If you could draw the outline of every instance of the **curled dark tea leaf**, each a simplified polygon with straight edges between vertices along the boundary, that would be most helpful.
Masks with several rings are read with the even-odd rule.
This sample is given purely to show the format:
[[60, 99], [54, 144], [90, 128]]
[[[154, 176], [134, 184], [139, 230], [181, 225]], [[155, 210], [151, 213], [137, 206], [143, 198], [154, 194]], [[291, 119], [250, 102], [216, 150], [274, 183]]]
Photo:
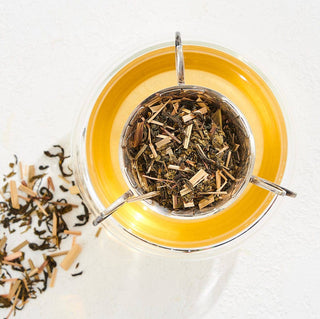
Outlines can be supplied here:
[[82, 226], [86, 224], [89, 220], [89, 211], [87, 207], [84, 203], [85, 202], [80, 203], [83, 205], [84, 210], [84, 214], [82, 215], [78, 215], [77, 218], [81, 221], [83, 222], [81, 223], [77, 223], [73, 226]]

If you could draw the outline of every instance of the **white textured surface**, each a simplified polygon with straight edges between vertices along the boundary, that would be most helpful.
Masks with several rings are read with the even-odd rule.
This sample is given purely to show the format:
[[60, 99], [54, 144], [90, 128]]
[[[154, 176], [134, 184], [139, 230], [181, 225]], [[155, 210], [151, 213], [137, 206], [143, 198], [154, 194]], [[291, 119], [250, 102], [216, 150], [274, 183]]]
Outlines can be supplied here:
[[17, 153], [27, 161], [35, 161], [40, 151], [67, 134], [85, 96], [97, 75], [121, 55], [155, 42], [172, 40], [174, 30], [180, 30], [184, 38], [207, 40], [235, 49], [263, 70], [280, 91], [285, 105], [295, 147], [290, 153], [291, 172], [285, 181], [300, 194], [296, 199], [283, 201], [266, 225], [237, 251], [230, 255], [209, 261], [193, 262], [140, 255], [107, 238], [105, 233], [99, 239], [97, 248], [93, 249], [94, 242], [90, 239], [94, 231], [89, 226], [83, 243], [87, 253], [82, 262], [87, 267], [83, 280], [58, 277], [57, 287], [29, 304], [16, 318], [155, 318], [250, 318], [320, 318], [320, 239], [319, 198], [320, 141], [319, 137], [320, 101], [320, 2], [315, 0], [225, 1], [36, 1], [0, 1], [0, 167], [4, 168], [10, 153]]

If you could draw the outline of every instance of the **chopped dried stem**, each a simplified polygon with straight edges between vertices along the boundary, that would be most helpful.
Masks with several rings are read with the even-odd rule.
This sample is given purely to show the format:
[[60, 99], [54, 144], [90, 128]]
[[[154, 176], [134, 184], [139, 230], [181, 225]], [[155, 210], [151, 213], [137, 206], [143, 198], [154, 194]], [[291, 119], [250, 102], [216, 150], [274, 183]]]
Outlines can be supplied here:
[[173, 103], [173, 109], [171, 113], [171, 115], [174, 115], [178, 113], [179, 106], [179, 102], [175, 102], [177, 103]]
[[95, 235], [96, 238], [99, 237], [100, 233], [101, 233], [102, 227], [99, 227]]
[[21, 283], [21, 280], [19, 279], [15, 281], [13, 285], [12, 285], [10, 290], [8, 294], [8, 299], [11, 300], [13, 298], [17, 291]]
[[190, 208], [194, 207], [194, 203], [192, 199], [191, 201], [187, 202], [183, 202], [184, 206], [184, 208]]
[[72, 195], [76, 195], [80, 193], [80, 191], [78, 187], [79, 186], [73, 185], [75, 186], [71, 186], [69, 189], [69, 191]]
[[223, 181], [227, 181], [227, 177], [225, 176], [224, 175], [220, 170], [219, 172], [220, 176], [225, 180]]
[[17, 278], [3, 278], [5, 279], [0, 279], [1, 282], [13, 282], [19, 279]]
[[207, 106], [206, 106], [202, 107], [202, 108], [195, 111], [192, 113], [198, 113], [203, 115], [204, 114], [208, 112], [208, 110]]
[[167, 135], [159, 134], [155, 137], [159, 138], [163, 138], [161, 139], [168, 138], [168, 136]]
[[[39, 269], [35, 268], [33, 261], [30, 259], [28, 259], [28, 262], [30, 266], [31, 270], [32, 271], [36, 269], [36, 273], [35, 271], [36, 274], [38, 270]], [[37, 275], [35, 276], [36, 280], [39, 280], [39, 276]], [[30, 274], [29, 275], [30, 277]]]
[[19, 165], [20, 179], [23, 180], [24, 178], [23, 169], [23, 165], [21, 161], [19, 161]]
[[81, 246], [77, 244], [75, 244], [70, 250], [63, 260], [60, 265], [63, 269], [67, 271], [71, 266], [74, 262], [81, 252]]
[[170, 180], [157, 178], [152, 177], [147, 175], [142, 175], [148, 179], [154, 180], [162, 182], [176, 183], [175, 182]]
[[18, 189], [23, 192], [33, 197], [36, 197], [37, 195], [37, 193], [28, 187], [22, 184], [21, 184]]
[[20, 198], [26, 201], [26, 202], [30, 202], [32, 199], [33, 198], [28, 198], [24, 196], [20, 195], [18, 195], [18, 198]]
[[158, 150], [159, 149], [160, 149], [166, 145], [171, 142], [171, 137], [167, 136], [168, 137], [164, 138], [158, 142], [155, 143], [155, 144]]
[[227, 183], [227, 179], [221, 186], [218, 190], [217, 188], [217, 191], [221, 191], [226, 185]]
[[[149, 167], [146, 172], [148, 174], [149, 174], [153, 166], [154, 162], [154, 160], [152, 160]], [[139, 177], [140, 175], [140, 174], [138, 170], [137, 171]], [[144, 175], [143, 177], [145, 177]]]
[[182, 108], [181, 111], [186, 112], [184, 113], [190, 114], [191, 112], [191, 110], [184, 108]]
[[160, 95], [156, 95], [153, 99], [144, 104], [144, 107], [149, 107], [153, 105], [161, 100], [161, 96]]
[[225, 191], [214, 191], [210, 192], [211, 191], [207, 192], [199, 192], [199, 194], [206, 195], [212, 195], [210, 194], [215, 195], [225, 195], [228, 193]]
[[80, 231], [64, 230], [64, 234], [73, 235], [77, 236], [81, 236], [82, 234], [82, 232]]
[[20, 251], [18, 251], [13, 253], [9, 255], [8, 255], [5, 257], [4, 258], [5, 261], [9, 261], [9, 262], [19, 258], [22, 257], [23, 253]]
[[72, 248], [76, 243], [76, 238], [78, 237], [74, 236], [73, 235], [72, 242]]
[[224, 173], [225, 173], [230, 179], [235, 180], [235, 177], [230, 174], [227, 170], [223, 168]]
[[159, 105], [149, 106], [150, 110], [154, 113], [158, 111], [159, 109], [160, 111], [160, 108], [164, 105], [161, 104], [157, 104]]
[[228, 149], [229, 147], [230, 146], [226, 145], [220, 150], [218, 151], [220, 152], [216, 153], [216, 156], [222, 153]]
[[214, 195], [209, 196], [208, 198], [202, 199], [199, 203], [199, 208], [200, 210], [206, 207], [212, 203], [213, 203], [215, 199]]
[[68, 250], [64, 251], [60, 251], [53, 253], [49, 254], [50, 257], [57, 257], [67, 255], [67, 253], [70, 251]]
[[64, 177], [65, 176], [59, 175], [57, 176], [66, 183], [69, 184], [71, 184], [71, 182]]
[[156, 158], [157, 158], [158, 155], [153, 144], [151, 143], [150, 142], [149, 147], [153, 155], [154, 160]]
[[31, 277], [35, 275], [37, 275], [38, 277], [39, 268], [35, 267], [37, 268], [32, 269], [28, 274], [29, 277]]
[[0, 250], [1, 252], [4, 247], [7, 241], [7, 237], [5, 235], [0, 241]]
[[23, 267], [21, 264], [17, 263], [4, 260], [2, 260], [2, 264], [10, 265], [11, 266], [21, 268]]
[[27, 182], [28, 188], [32, 189], [35, 182], [35, 181], [31, 179], [35, 176], [35, 167], [34, 165], [30, 165], [28, 168], [28, 180]]
[[186, 172], [191, 172], [193, 171], [189, 168], [188, 167], [182, 168], [180, 166], [176, 165], [170, 165], [172, 164], [168, 165], [168, 169], [170, 169]]
[[240, 145], [239, 144], [235, 144], [233, 151], [236, 152], [237, 152], [238, 148], [239, 150]]
[[217, 172], [216, 170], [216, 185], [217, 191], [220, 189], [221, 185], [221, 177], [219, 169]]
[[58, 268], [57, 267], [53, 269], [51, 280], [49, 285], [52, 289], [54, 287], [56, 279], [57, 273]]
[[12, 249], [10, 250], [13, 252], [17, 252], [19, 251], [27, 245], [29, 244], [29, 241], [28, 240], [24, 240], [24, 241]]
[[20, 207], [18, 199], [18, 195], [17, 191], [16, 182], [14, 180], [10, 180], [10, 187], [11, 199], [12, 207], [16, 209], [19, 209]]
[[25, 278], [22, 279], [22, 280], [27, 291], [29, 292], [30, 290], [28, 286], [27, 282]]
[[42, 263], [38, 269], [38, 274], [41, 274], [44, 269], [47, 265], [48, 264], [48, 260], [46, 258], [43, 263]]
[[140, 149], [138, 153], [136, 154], [135, 159], [135, 160], [139, 160], [137, 159], [144, 153], [148, 146], [147, 144], [144, 144]]
[[38, 200], [34, 200], [34, 202], [35, 202], [37, 206], [44, 215], [48, 216], [48, 214], [44, 208], [40, 203]]
[[190, 124], [186, 129], [186, 134], [183, 146], [184, 146], [185, 149], [188, 149], [191, 135], [193, 126], [193, 124]]
[[173, 154], [173, 151], [171, 147], [167, 148], [165, 153], [170, 156], [174, 155]]
[[173, 209], [177, 209], [178, 207], [178, 200], [177, 195], [173, 194], [172, 195]]
[[228, 154], [225, 166], [228, 168], [230, 161], [232, 152], [230, 151], [229, 150]]
[[48, 189], [52, 189], [50, 190], [55, 191], [55, 187], [52, 179], [50, 175], [47, 179], [47, 180]]
[[207, 173], [202, 169], [200, 169], [189, 181], [193, 186], [194, 187], [199, 184], [199, 183], [203, 181], [208, 177], [208, 173]]
[[196, 116], [196, 115], [191, 113], [191, 114], [184, 115], [182, 118], [185, 123], [195, 118]]
[[150, 124], [154, 124], [159, 126], [163, 126], [165, 125], [161, 122], [154, 120], [153, 119], [150, 123]]
[[57, 225], [58, 227], [57, 222], [58, 222], [57, 217], [55, 212], [53, 212], [52, 219], [53, 217], [52, 221], [53, 225], [52, 223], [52, 241], [56, 246], [57, 242], [57, 238], [56, 240], [57, 234]]
[[168, 131], [164, 128], [161, 129], [169, 136], [173, 139], [180, 144], [182, 143], [176, 136]]
[[159, 110], [154, 113], [151, 117], [152, 118], [148, 119], [148, 123], [149, 123], [153, 120], [154, 120], [156, 116], [160, 113], [171, 100], [170, 98], [169, 100], [164, 103], [159, 109]]

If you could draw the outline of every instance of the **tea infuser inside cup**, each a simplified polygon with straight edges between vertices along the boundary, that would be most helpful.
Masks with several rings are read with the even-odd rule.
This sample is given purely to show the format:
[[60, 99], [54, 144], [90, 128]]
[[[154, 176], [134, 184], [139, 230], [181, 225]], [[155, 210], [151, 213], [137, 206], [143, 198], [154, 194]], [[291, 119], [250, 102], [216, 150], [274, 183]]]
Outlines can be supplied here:
[[[295, 197], [295, 193], [285, 188], [267, 180], [252, 175], [255, 158], [255, 147], [253, 135], [246, 119], [237, 107], [227, 98], [218, 92], [202, 86], [188, 85], [184, 84], [184, 60], [180, 33], [177, 31], [175, 41], [175, 60], [178, 85], [161, 90], [153, 94], [140, 103], [130, 115], [123, 129], [120, 140], [119, 157], [121, 170], [128, 186], [129, 190], [111, 204], [94, 220], [93, 224], [97, 225], [114, 212], [125, 203], [133, 201], [140, 200], [154, 211], [161, 214], [175, 218], [187, 219], [194, 218], [200, 218], [211, 215], [226, 208], [236, 200], [250, 182], [260, 187], [273, 192], [277, 195]], [[131, 164], [131, 160], [126, 149], [130, 137], [139, 120], [145, 115], [153, 101], [180, 96], [205, 96], [219, 105], [223, 113], [228, 115], [228, 118], [237, 129], [237, 133], [241, 146], [241, 154], [240, 154], [242, 165], [232, 186], [228, 189], [228, 193], [212, 207], [207, 207], [200, 210], [195, 207], [187, 208], [176, 210], [166, 208], [148, 196], [137, 179]]]

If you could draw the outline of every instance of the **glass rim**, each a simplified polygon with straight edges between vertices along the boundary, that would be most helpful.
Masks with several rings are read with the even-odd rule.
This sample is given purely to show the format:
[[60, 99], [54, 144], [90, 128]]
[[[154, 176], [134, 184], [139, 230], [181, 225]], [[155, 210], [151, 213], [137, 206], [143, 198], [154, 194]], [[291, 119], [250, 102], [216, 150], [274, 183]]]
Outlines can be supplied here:
[[[102, 73], [95, 82], [89, 94], [85, 100], [73, 128], [71, 142], [72, 156], [75, 167], [75, 179], [86, 204], [95, 214], [99, 214], [105, 207], [96, 193], [90, 179], [87, 163], [86, 150], [86, 135], [87, 127], [91, 112], [94, 105], [101, 92], [107, 83], [126, 65], [137, 58], [149, 52], [164, 48], [173, 46], [173, 41], [163, 42], [148, 46], [133, 53], [125, 55], [120, 61], [114, 69], [105, 76], [106, 72]], [[206, 253], [210, 252], [211, 256], [214, 249], [224, 247], [231, 247], [240, 242], [239, 239], [245, 237], [259, 223], [263, 219], [278, 200], [278, 196], [275, 195], [269, 204], [256, 220], [247, 227], [232, 237], [215, 244], [196, 248], [192, 247], [188, 248], [174, 247], [158, 244], [140, 237], [124, 227], [115, 218], [111, 216], [107, 219], [108, 225], [111, 224], [116, 227], [116, 231], [118, 230], [136, 239], [144, 245], [143, 250], [144, 252], [147, 244], [148, 247], [157, 247], [162, 251], [184, 253]], [[271, 90], [282, 109], [282, 103], [280, 104], [279, 94], [273, 85], [263, 72], [245, 58], [235, 51], [217, 44], [201, 41], [185, 40], [184, 45], [202, 46], [218, 50], [228, 54], [236, 58], [244, 63], [254, 70], [263, 80]], [[108, 231], [114, 236], [119, 238], [120, 233], [115, 234], [114, 230], [108, 227]], [[138, 247], [129, 243], [132, 248], [138, 249]], [[283, 175], [285, 176], [287, 171], [287, 164]], [[106, 228], [106, 222], [102, 225]], [[285, 122], [287, 128], [287, 122], [285, 117]]]

